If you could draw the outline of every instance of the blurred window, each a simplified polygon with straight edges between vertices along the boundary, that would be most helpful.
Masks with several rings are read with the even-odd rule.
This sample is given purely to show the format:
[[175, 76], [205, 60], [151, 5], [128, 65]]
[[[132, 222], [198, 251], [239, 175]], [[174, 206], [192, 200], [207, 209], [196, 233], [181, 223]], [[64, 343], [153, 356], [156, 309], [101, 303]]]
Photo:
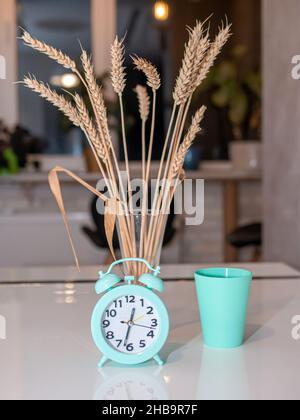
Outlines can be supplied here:
[[[18, 26], [27, 30], [34, 36], [65, 52], [72, 57], [77, 58], [80, 52], [79, 40], [87, 51], [91, 51], [91, 33], [90, 0], [18, 0]], [[79, 130], [68, 124], [59, 112], [50, 104], [27, 89], [19, 87], [19, 103], [20, 125], [26, 129], [33, 135], [38, 137], [45, 141], [45, 153], [82, 154], [82, 136]], [[19, 80], [23, 78], [24, 74], [30, 73], [35, 75], [39, 80], [43, 80], [51, 85], [58, 85], [70, 90], [79, 82], [68, 71], [45, 56], [24, 46], [20, 41], [18, 45], [19, 69]]]

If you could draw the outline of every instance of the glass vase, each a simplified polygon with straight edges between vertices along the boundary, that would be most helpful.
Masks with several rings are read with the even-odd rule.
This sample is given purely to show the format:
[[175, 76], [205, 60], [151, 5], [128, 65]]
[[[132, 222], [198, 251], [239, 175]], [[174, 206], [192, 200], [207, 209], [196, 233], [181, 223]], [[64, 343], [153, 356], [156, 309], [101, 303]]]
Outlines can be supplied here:
[[[117, 230], [120, 246], [121, 258], [140, 258], [146, 260], [153, 268], [157, 268], [160, 264], [161, 255], [167, 219], [167, 215], [159, 224], [159, 228], [155, 230], [153, 235], [150, 239], [147, 234], [149, 228], [150, 220], [149, 214], [143, 216], [140, 211], [136, 211], [128, 218], [129, 228], [129, 235], [124, 234], [124, 220], [117, 219]], [[150, 271], [145, 264], [138, 262], [132, 262], [130, 263], [124, 264], [124, 271], [125, 275], [132, 275], [137, 276]], [[141, 243], [143, 237], [143, 245]]]

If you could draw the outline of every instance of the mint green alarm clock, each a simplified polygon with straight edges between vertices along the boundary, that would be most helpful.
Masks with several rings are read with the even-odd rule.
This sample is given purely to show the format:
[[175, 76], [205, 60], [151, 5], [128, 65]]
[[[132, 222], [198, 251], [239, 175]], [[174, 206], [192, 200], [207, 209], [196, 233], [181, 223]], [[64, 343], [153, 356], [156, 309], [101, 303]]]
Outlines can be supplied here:
[[[128, 258], [114, 262], [106, 273], [99, 272], [100, 277], [96, 285], [96, 294], [106, 293], [100, 299], [96, 305], [92, 315], [91, 326], [93, 340], [103, 355], [98, 367], [103, 366], [109, 359], [121, 364], [133, 365], [143, 363], [153, 358], [160, 365], [164, 364], [159, 355], [160, 351], [166, 342], [169, 332], [169, 317], [166, 307], [158, 295], [153, 291], [163, 292], [164, 288], [163, 281], [159, 278], [160, 268], [153, 269], [147, 261], [137, 258]], [[111, 271], [114, 267], [128, 261], [144, 263], [152, 274], [143, 274], [137, 279], [141, 285], [131, 284], [136, 278], [132, 276], [125, 276], [124, 280], [127, 284], [122, 284], [122, 279]]]

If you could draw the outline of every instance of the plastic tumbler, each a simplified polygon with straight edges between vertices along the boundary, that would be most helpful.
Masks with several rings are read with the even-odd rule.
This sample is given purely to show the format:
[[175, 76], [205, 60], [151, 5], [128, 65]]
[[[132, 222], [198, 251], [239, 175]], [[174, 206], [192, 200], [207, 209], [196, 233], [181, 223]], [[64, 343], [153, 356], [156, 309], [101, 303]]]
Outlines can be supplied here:
[[217, 348], [235, 348], [241, 346], [244, 340], [248, 304], [252, 279], [252, 273], [246, 270], [233, 268], [209, 268], [207, 269], [199, 270], [195, 272], [195, 281], [204, 341], [207, 346]]

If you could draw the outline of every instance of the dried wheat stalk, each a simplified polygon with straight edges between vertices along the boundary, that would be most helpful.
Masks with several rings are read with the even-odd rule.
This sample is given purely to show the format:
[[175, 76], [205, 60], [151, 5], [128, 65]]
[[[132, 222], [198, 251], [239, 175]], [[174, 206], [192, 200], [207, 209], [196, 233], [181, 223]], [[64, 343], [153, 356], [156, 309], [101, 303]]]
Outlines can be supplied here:
[[224, 28], [223, 24], [219, 31], [219, 33], [216, 37], [214, 41], [211, 45], [201, 65], [201, 68], [198, 75], [196, 85], [200, 86], [203, 81], [207, 76], [216, 59], [220, 53], [222, 49], [227, 42], [231, 35], [231, 24], [227, 24]]
[[124, 39], [120, 40], [116, 37], [111, 47], [111, 77], [112, 85], [117, 96], [118, 94], [121, 114], [122, 136], [126, 170], [128, 183], [129, 201], [129, 211], [130, 213], [128, 222], [132, 240], [133, 257], [137, 257], [136, 240], [133, 213], [132, 191], [130, 170], [128, 152], [126, 135], [125, 124], [125, 119], [123, 101], [122, 95], [126, 85], [126, 74], [124, 65], [125, 59], [125, 54]]
[[149, 117], [150, 111], [150, 100], [146, 87], [139, 85], [138, 84], [134, 90], [136, 92], [138, 100], [140, 117], [142, 122], [142, 166], [143, 180], [145, 180], [146, 174], [146, 142], [145, 135], [146, 123]]
[[76, 69], [76, 63], [68, 56], [61, 51], [38, 40], [34, 38], [26, 31], [24, 31], [21, 37], [25, 44], [30, 47], [46, 55], [50, 58], [56, 61], [63, 66], [68, 69], [75, 71]]
[[[179, 105], [179, 110], [174, 129], [164, 174], [165, 183], [159, 196], [156, 200], [156, 207], [160, 209], [162, 216], [158, 217], [152, 216], [150, 223], [147, 241], [147, 258], [150, 259], [155, 252], [156, 234], [163, 225], [163, 221], [165, 217], [165, 208], [168, 202], [169, 192], [167, 187], [174, 174], [174, 162], [176, 158], [189, 109], [193, 92], [202, 82], [206, 77], [211, 67], [214, 63], [221, 50], [231, 35], [231, 25], [222, 26], [214, 42], [208, 47], [209, 43], [208, 36], [204, 37], [198, 45], [192, 42], [194, 36], [200, 33], [200, 24], [196, 24], [194, 30], [190, 32], [190, 39], [185, 52], [186, 53], [180, 73], [181, 77], [177, 79], [177, 89], [174, 90], [174, 103]], [[191, 63], [187, 60], [192, 59], [194, 54], [194, 69], [198, 69], [198, 73], [193, 87], [192, 84], [192, 78], [184, 78], [192, 68]], [[195, 54], [196, 49], [203, 47], [203, 45], [207, 46], [202, 50], [201, 60], [196, 52]], [[189, 50], [189, 47], [194, 48], [193, 52]]]
[[[24, 78], [23, 82], [25, 86], [37, 93], [64, 113], [70, 120], [74, 125], [80, 127], [85, 134], [93, 152], [97, 163], [104, 179], [106, 179], [106, 175], [100, 159], [105, 160], [105, 155], [101, 147], [102, 146], [98, 144], [98, 140], [92, 127], [88, 127], [87, 122], [78, 111], [72, 104], [72, 103], [65, 99], [65, 97], [59, 94], [44, 83], [38, 81], [34, 78], [30, 76]], [[110, 194], [113, 191], [109, 190]]]
[[78, 113], [81, 118], [82, 126], [88, 134], [90, 139], [92, 142], [99, 156], [103, 162], [107, 162], [107, 155], [104, 148], [102, 143], [99, 138], [96, 127], [91, 119], [88, 111], [84, 102], [83, 98], [76, 93], [74, 97], [77, 108]]
[[118, 95], [122, 94], [125, 88], [126, 84], [126, 76], [124, 64], [125, 58], [125, 49], [124, 45], [123, 40], [120, 41], [117, 36], [114, 42], [111, 47], [111, 66], [112, 64], [111, 73], [111, 78], [113, 87], [115, 91]]
[[206, 106], [202, 106], [196, 113], [193, 119], [189, 129], [178, 151], [173, 164], [172, 173], [172, 178], [178, 177], [183, 167], [184, 161], [187, 153], [191, 147], [197, 135], [201, 130], [200, 124], [204, 116], [206, 110]]
[[[174, 106], [170, 123], [167, 136], [165, 140], [164, 146], [159, 169], [154, 198], [154, 209], [160, 203], [162, 198], [159, 195], [159, 185], [160, 185], [163, 166], [169, 143], [171, 131], [175, 116], [177, 106], [181, 106], [180, 107], [174, 129], [170, 150], [165, 168], [164, 179], [166, 179], [171, 161], [176, 153], [176, 148], [171, 146], [175, 144], [177, 148], [179, 143], [175, 141], [177, 133], [180, 131], [179, 126], [182, 121], [183, 111], [183, 107], [195, 90], [201, 62], [210, 44], [208, 30], [205, 36], [204, 33], [204, 23], [197, 22], [194, 29], [188, 28], [189, 34], [189, 40], [185, 47], [185, 51], [181, 69], [180, 70], [173, 93], [174, 102]], [[150, 224], [153, 224], [153, 220], [151, 220]]]
[[156, 104], [157, 92], [161, 85], [161, 79], [159, 74], [155, 66], [146, 59], [136, 56], [132, 58], [133, 62], [137, 70], [141, 71], [146, 75], [147, 81], [148, 86], [152, 88], [153, 95], [152, 112], [152, 117], [150, 137], [148, 152], [147, 165], [145, 172], [143, 176], [144, 184], [143, 199], [142, 222], [141, 230], [140, 255], [146, 247], [146, 239], [147, 235], [145, 235], [147, 219], [148, 197], [148, 187], [150, 176], [150, 169], [151, 163], [155, 129]]
[[174, 101], [177, 106], [186, 102], [196, 88], [196, 83], [199, 72], [199, 68], [204, 55], [208, 48], [209, 44], [209, 35], [203, 36], [203, 25], [199, 21], [193, 29], [188, 28], [189, 34], [189, 40], [185, 47], [185, 51], [181, 69], [178, 76], [173, 94]]
[[[99, 131], [102, 141], [105, 152], [108, 158], [106, 160], [106, 167], [110, 178], [111, 186], [116, 196], [118, 195], [118, 191], [116, 179], [114, 172], [112, 163], [110, 159], [110, 152], [112, 152], [115, 164], [117, 160], [112, 145], [111, 137], [108, 126], [107, 110], [105, 104], [103, 96], [102, 89], [97, 82], [91, 58], [86, 51], [82, 49], [81, 60], [84, 72], [86, 85], [88, 92], [95, 114]], [[125, 192], [123, 195], [123, 201], [125, 201]]]
[[64, 96], [59, 94], [44, 83], [37, 80], [31, 76], [26, 76], [23, 81], [24, 85], [30, 89], [37, 93], [43, 98], [51, 103], [65, 114], [71, 121], [75, 126], [81, 126], [81, 120], [76, 109], [72, 104], [72, 103], [66, 100]]
[[135, 89], [138, 99], [140, 117], [142, 121], [146, 122], [148, 119], [150, 112], [150, 99], [147, 90], [144, 86], [140, 85], [137, 85]]
[[[135, 91], [137, 95], [139, 106], [139, 110], [140, 116], [142, 123], [142, 170], [143, 182], [146, 182], [146, 123], [149, 117], [150, 111], [150, 99], [146, 87], [140, 85], [136, 85]], [[146, 218], [147, 202], [144, 197], [142, 205], [142, 216], [143, 220], [142, 221], [140, 246], [139, 253], [139, 257], [142, 258], [143, 256], [144, 240], [143, 240], [146, 227]], [[145, 188], [145, 185], [142, 187]]]
[[155, 91], [159, 89], [161, 85], [161, 81], [160, 76], [157, 69], [152, 63], [145, 59], [137, 56], [133, 57], [132, 58], [133, 62], [137, 70], [141, 71], [145, 74], [147, 78], [147, 82], [148, 86], [152, 88]]
[[98, 116], [99, 120], [100, 129], [104, 138], [105, 143], [109, 151], [111, 147], [111, 139], [108, 126], [107, 115], [107, 110], [104, 102], [103, 93], [101, 88], [98, 84], [96, 79], [92, 62], [90, 57], [85, 50], [82, 51], [81, 60], [82, 64], [88, 88], [89, 88], [96, 110], [96, 115]]

